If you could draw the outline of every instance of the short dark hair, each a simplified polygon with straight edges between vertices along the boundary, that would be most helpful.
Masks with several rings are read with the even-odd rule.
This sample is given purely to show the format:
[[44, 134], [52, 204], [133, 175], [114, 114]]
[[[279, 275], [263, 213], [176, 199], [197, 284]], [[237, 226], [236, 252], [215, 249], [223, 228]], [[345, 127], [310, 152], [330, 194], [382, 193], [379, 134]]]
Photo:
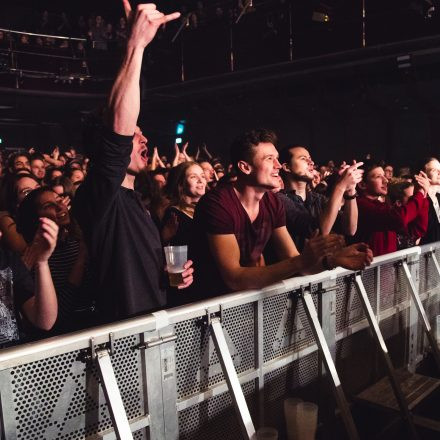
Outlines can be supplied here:
[[268, 129], [260, 128], [262, 129], [255, 129], [247, 132], [237, 137], [231, 144], [230, 151], [231, 162], [234, 168], [238, 170], [237, 163], [242, 160], [249, 162], [253, 156], [253, 149], [261, 143], [272, 143], [276, 148], [277, 141], [277, 137], [275, 133]]
[[363, 179], [365, 181], [367, 179], [369, 172], [376, 168], [381, 167], [382, 167], [381, 161], [370, 159], [368, 159], [364, 161], [363, 170], [364, 170]]
[[30, 162], [34, 161], [35, 160], [40, 160], [44, 162], [44, 156], [42, 154], [38, 153], [33, 153], [30, 157]]
[[297, 143], [298, 144], [291, 144], [287, 146], [282, 148], [280, 151], [279, 162], [282, 164], [290, 162], [292, 156], [291, 149], [300, 147], [303, 148], [301, 144]]

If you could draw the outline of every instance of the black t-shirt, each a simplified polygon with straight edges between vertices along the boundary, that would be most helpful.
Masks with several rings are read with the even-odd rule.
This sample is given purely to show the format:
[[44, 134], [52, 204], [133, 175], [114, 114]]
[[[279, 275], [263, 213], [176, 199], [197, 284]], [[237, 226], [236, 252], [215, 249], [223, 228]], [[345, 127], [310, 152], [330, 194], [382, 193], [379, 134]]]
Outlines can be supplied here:
[[162, 229], [170, 219], [173, 214], [177, 216], [178, 226], [176, 233], [168, 243], [164, 243], [164, 245], [167, 244], [171, 246], [181, 246], [188, 245], [193, 235], [193, 219], [189, 216], [177, 208], [173, 206], [166, 208], [162, 222]]
[[19, 256], [0, 247], [0, 348], [17, 343], [20, 338], [20, 334], [22, 329], [22, 322], [20, 318], [20, 312], [24, 303], [33, 296], [34, 284], [30, 273], [21, 261]]
[[129, 164], [133, 137], [118, 135], [103, 128], [97, 131], [97, 137], [93, 151], [90, 155], [91, 163], [90, 170], [84, 182], [77, 191], [73, 205], [73, 211], [82, 229], [89, 252], [92, 276], [96, 298], [97, 311], [104, 321], [121, 319], [163, 307], [166, 303], [166, 294], [164, 288], [163, 252], [158, 232], [148, 212], [143, 207], [137, 193], [121, 186]]
[[[421, 241], [421, 245], [435, 242], [440, 240], [440, 223], [432, 201], [430, 197], [428, 197], [429, 204], [428, 219], [428, 228], [426, 234], [422, 237]], [[440, 194], [435, 194], [435, 196], [440, 204]]]

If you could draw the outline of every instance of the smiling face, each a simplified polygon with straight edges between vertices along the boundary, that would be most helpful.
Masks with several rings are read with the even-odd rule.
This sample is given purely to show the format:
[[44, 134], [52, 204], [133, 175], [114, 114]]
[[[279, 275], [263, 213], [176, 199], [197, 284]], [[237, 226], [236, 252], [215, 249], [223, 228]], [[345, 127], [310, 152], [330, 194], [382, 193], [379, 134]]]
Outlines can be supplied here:
[[70, 217], [69, 212], [67, 206], [62, 203], [59, 196], [53, 191], [45, 191], [38, 197], [37, 202], [37, 212], [39, 217], [46, 217], [56, 222], [58, 226], [66, 226], [70, 224]]
[[13, 166], [14, 168], [13, 172], [14, 171], [25, 169], [29, 171], [31, 170], [30, 162], [26, 156], [17, 156], [14, 160]]
[[84, 179], [84, 174], [82, 170], [76, 169], [72, 172], [70, 179], [72, 182], [74, 184], [78, 182], [81, 183]]
[[185, 175], [185, 179], [183, 187], [184, 195], [188, 196], [194, 201], [198, 201], [205, 193], [207, 184], [205, 174], [203, 169], [199, 165], [195, 164], [187, 168]]
[[314, 177], [314, 164], [309, 153], [305, 148], [301, 147], [294, 147], [289, 150], [290, 156], [290, 161], [282, 165], [285, 172], [289, 175], [292, 180], [302, 181], [307, 183], [312, 181]]
[[44, 163], [41, 159], [33, 159], [31, 162], [31, 170], [34, 175], [39, 179], [43, 179], [45, 177], [46, 171]]
[[250, 163], [242, 161], [241, 162], [242, 171], [249, 176], [251, 186], [259, 187], [266, 190], [271, 190], [279, 187], [279, 170], [281, 169], [281, 165], [278, 159], [279, 155], [277, 150], [273, 144], [262, 142], [253, 148], [253, 156]]
[[133, 140], [133, 147], [132, 152], [130, 156], [130, 163], [127, 170], [127, 173], [134, 176], [138, 174], [147, 167], [148, 161], [148, 156], [147, 139], [142, 133], [139, 127], [136, 128]]

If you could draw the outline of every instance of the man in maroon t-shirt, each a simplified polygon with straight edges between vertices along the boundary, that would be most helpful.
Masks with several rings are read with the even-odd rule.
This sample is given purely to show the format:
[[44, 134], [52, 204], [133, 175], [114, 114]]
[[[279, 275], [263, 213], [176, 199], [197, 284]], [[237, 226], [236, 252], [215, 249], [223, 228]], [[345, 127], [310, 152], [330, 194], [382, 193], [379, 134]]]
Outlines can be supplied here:
[[[234, 142], [231, 148], [231, 158], [238, 175], [234, 183], [221, 186], [207, 193], [200, 201], [195, 210], [194, 223], [196, 236], [190, 247], [191, 256], [194, 260], [197, 270], [195, 285], [196, 298], [200, 298], [240, 290], [263, 287], [286, 278], [299, 274], [314, 273], [340, 265], [352, 269], [362, 269], [372, 261], [372, 254], [366, 245], [360, 244], [344, 247], [342, 237], [335, 235], [314, 237], [306, 244], [303, 253], [299, 254], [286, 228], [284, 207], [271, 191], [279, 186], [279, 171], [281, 167], [278, 157], [275, 133], [262, 129], [245, 133]], [[274, 264], [265, 266], [262, 251], [270, 239], [280, 261]]]

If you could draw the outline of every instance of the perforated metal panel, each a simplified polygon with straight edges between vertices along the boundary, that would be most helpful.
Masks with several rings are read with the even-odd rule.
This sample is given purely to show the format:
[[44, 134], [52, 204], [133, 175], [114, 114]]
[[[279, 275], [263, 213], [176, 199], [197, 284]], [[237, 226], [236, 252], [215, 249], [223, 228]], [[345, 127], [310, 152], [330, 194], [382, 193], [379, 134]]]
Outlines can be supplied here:
[[[204, 319], [193, 319], [176, 324], [175, 330], [178, 337], [176, 347], [177, 383], [178, 399], [207, 389], [225, 380], [220, 366], [221, 365], [206, 323]], [[227, 309], [224, 315], [223, 329], [235, 367], [238, 373], [254, 368], [254, 328], [253, 303]]]
[[[314, 343], [315, 341], [307, 316], [302, 303], [295, 295], [290, 292], [263, 300], [264, 352], [264, 361], [266, 362], [289, 353], [298, 351]], [[313, 298], [316, 308], [317, 304], [317, 296], [313, 294]], [[317, 286], [313, 286], [316, 292]]]
[[[363, 320], [365, 316], [359, 296], [356, 290], [354, 282], [350, 276], [337, 278], [336, 309], [336, 332], [339, 332]], [[373, 309], [376, 307], [375, 278], [375, 269], [369, 269], [362, 274], [362, 279], [369, 299]]]
[[[193, 406], [184, 410], [179, 413], [179, 440], [240, 440], [243, 438], [235, 411], [232, 405], [230, 394], [226, 392], [199, 404]], [[252, 418], [256, 420], [256, 389], [255, 382], [251, 381], [242, 385], [242, 387]]]
[[[75, 351], [17, 367], [10, 370], [12, 389], [14, 395], [13, 408], [17, 425], [17, 435], [20, 440], [56, 439], [65, 440], [83, 439], [88, 436], [107, 429], [112, 425], [95, 364], [81, 362], [79, 352]], [[131, 336], [115, 341], [115, 354], [112, 358], [112, 362], [128, 418], [134, 418], [144, 414], [144, 409], [139, 357], [139, 353], [130, 349], [139, 342], [139, 336]]]

